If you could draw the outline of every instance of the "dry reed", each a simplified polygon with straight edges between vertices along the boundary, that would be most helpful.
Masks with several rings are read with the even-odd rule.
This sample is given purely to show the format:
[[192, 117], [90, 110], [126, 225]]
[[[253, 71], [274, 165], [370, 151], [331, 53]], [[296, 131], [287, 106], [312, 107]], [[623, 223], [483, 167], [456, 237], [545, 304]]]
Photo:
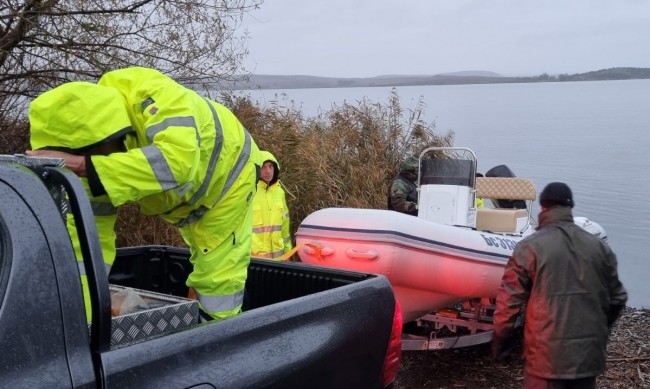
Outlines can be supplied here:
[[248, 98], [230, 98], [227, 103], [249, 131], [260, 147], [273, 153], [281, 164], [280, 179], [288, 194], [287, 200], [291, 215], [293, 233], [308, 214], [325, 207], [386, 208], [388, 186], [395, 175], [402, 160], [409, 155], [418, 155], [425, 147], [452, 145], [453, 133], [438, 134], [434, 125], [423, 121], [425, 104], [420, 100], [413, 109], [403, 110], [397, 93], [393, 91], [386, 104], [362, 100], [355, 103], [344, 103], [314, 117], [305, 119], [299, 110], [290, 104], [286, 105], [273, 104], [267, 108], [259, 108]]

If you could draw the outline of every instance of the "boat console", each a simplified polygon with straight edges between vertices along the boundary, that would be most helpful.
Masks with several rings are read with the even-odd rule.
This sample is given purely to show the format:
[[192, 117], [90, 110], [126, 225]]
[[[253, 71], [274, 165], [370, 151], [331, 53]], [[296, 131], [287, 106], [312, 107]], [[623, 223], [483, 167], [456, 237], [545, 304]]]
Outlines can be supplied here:
[[[491, 175], [501, 172], [506, 177], [476, 177], [477, 161], [474, 152], [470, 149], [458, 147], [432, 147], [423, 151], [420, 156], [420, 172], [418, 182], [418, 217], [428, 221], [449, 225], [469, 227], [482, 231], [510, 234], [521, 234], [528, 229], [531, 220], [532, 204], [536, 197], [536, 188], [530, 179], [516, 177], [502, 164], [502, 169], [495, 172], [491, 169]], [[476, 197], [493, 200], [494, 208], [476, 208]], [[501, 207], [505, 204], [513, 205], [508, 207]]]
[[430, 147], [423, 151], [419, 157], [420, 165], [420, 173], [418, 179], [418, 217], [428, 221], [457, 226], [475, 227], [476, 219], [476, 193], [475, 189], [476, 171], [476, 155], [468, 148]]

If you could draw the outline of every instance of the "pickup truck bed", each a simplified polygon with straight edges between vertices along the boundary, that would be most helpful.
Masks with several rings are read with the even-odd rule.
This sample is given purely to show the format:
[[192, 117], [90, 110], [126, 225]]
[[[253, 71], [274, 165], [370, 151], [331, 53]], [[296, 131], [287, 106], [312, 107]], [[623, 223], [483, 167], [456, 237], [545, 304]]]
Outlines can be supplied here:
[[[390, 386], [396, 374], [399, 363], [401, 315], [386, 277], [316, 267], [303, 264], [254, 261], [250, 265], [245, 312], [225, 321], [199, 324], [181, 331], [116, 348], [110, 346], [110, 299], [108, 295], [108, 277], [105, 273], [89, 202], [78, 179], [64, 168], [26, 167], [0, 162], [0, 350], [0, 387], [159, 388], [244, 388], [248, 387], [375, 388]], [[110, 275], [111, 283], [186, 297], [185, 277], [190, 269], [187, 250], [159, 246], [120, 249]], [[93, 322], [89, 331], [85, 321], [84, 307], [77, 266], [58, 203], [52, 198], [61, 188], [65, 189], [80, 235], [93, 303]]]

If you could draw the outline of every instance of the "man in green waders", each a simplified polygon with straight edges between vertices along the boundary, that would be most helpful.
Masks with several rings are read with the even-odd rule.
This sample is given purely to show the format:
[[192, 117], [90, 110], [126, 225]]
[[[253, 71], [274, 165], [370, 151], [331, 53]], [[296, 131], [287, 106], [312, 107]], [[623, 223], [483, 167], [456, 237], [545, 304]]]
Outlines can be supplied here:
[[[115, 257], [115, 235], [116, 207], [129, 202], [137, 202], [145, 215], [156, 215], [178, 227], [191, 252], [192, 271], [186, 284], [195, 290], [204, 318], [221, 320], [239, 313], [242, 304], [251, 244], [252, 218], [252, 202], [256, 188], [256, 164], [259, 151], [254, 141], [235, 116], [224, 106], [204, 98], [154, 69], [136, 67], [112, 71], [102, 76], [98, 83], [69, 82], [42, 94], [31, 103], [29, 113], [32, 151], [27, 151], [29, 155], [64, 158], [66, 166], [80, 176], [89, 193], [94, 212], [105, 262], [109, 269]], [[90, 303], [86, 278], [80, 265], [87, 316], [90, 322]], [[78, 261], [82, 261], [78, 244], [73, 237]], [[69, 217], [69, 227], [74, 237], [74, 224]]]

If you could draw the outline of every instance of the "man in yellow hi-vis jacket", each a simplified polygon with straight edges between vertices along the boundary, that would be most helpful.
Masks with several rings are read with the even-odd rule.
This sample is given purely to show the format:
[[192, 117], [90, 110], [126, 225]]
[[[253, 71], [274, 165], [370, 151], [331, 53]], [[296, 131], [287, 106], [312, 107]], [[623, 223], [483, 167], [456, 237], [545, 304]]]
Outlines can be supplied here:
[[[250, 255], [252, 220], [252, 203], [255, 192], [257, 169], [254, 163], [259, 160], [259, 151], [254, 141], [233, 114], [224, 106], [204, 98], [154, 69], [136, 67], [112, 71], [102, 76], [98, 83], [69, 82], [42, 94], [31, 103], [29, 113], [32, 151], [27, 154], [64, 158], [66, 166], [79, 175], [87, 187], [94, 211], [106, 264], [111, 266], [115, 253], [115, 238], [113, 227], [116, 217], [114, 208], [128, 202], [136, 201], [145, 215], [157, 215], [166, 221], [179, 227], [182, 235], [190, 248], [193, 270], [186, 283], [195, 290], [203, 312], [215, 319], [223, 319], [237, 314], [241, 307]], [[86, 308], [89, 313], [88, 293], [85, 287]]]
[[254, 198], [253, 213], [253, 235], [251, 255], [255, 258], [274, 259], [278, 260], [292, 249], [292, 243], [290, 235], [290, 225], [289, 210], [286, 203], [285, 193], [278, 179], [280, 168], [276, 158], [269, 151], [260, 151], [261, 169], [261, 178], [258, 183], [257, 192]]

